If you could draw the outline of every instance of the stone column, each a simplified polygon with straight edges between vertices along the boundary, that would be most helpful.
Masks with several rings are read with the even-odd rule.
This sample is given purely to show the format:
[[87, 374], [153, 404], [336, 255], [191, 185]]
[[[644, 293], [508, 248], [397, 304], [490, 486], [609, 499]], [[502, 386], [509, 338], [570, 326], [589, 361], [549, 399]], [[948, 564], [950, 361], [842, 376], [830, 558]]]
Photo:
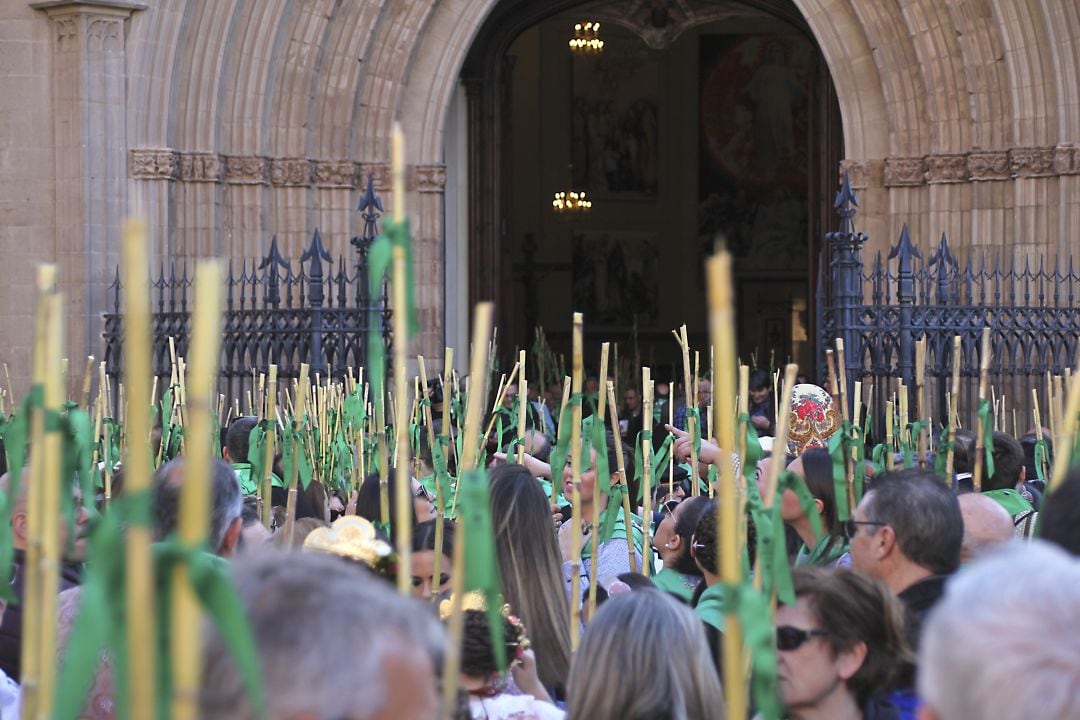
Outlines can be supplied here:
[[51, 100], [55, 154], [55, 233], [60, 285], [67, 299], [67, 350], [72, 358], [71, 368], [84, 368], [81, 357], [90, 354], [101, 357], [102, 314], [111, 307], [109, 290], [119, 258], [121, 223], [126, 211], [127, 170], [125, 25], [132, 14], [148, 6], [127, 0], [55, 0], [30, 4], [43, 13], [50, 25], [51, 65]]

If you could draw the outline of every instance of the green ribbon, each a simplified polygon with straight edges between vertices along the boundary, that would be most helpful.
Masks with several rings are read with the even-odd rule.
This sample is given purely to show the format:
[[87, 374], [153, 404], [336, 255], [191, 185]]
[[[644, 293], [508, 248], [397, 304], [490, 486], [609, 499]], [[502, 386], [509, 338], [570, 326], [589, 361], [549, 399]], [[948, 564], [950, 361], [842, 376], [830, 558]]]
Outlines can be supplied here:
[[[415, 285], [411, 248], [411, 236], [407, 219], [391, 218], [383, 221], [383, 231], [369, 247], [368, 257], [369, 286], [377, 296], [391, 269], [394, 246], [405, 250], [406, 277], [405, 282], [406, 308], [394, 308], [394, 312], [404, 312], [407, 318], [408, 338], [395, 338], [395, 342], [405, 342], [419, 331], [419, 321], [413, 296]], [[385, 347], [381, 331], [382, 321], [380, 303], [372, 303], [368, 334], [368, 351], [369, 381], [375, 398], [383, 397], [383, 387], [385, 379]]]
[[993, 445], [992, 410], [990, 400], [984, 398], [980, 400], [979, 406], [978, 417], [980, 423], [983, 431], [983, 438], [985, 454], [985, 477], [990, 478], [995, 474], [995, 467], [993, 455]]
[[850, 510], [848, 500], [846, 468], [846, 460], [850, 455], [850, 422], [844, 422], [840, 430], [829, 439], [828, 451], [832, 461], [834, 486], [838, 521], [842, 522], [850, 517]]
[[482, 593], [486, 602], [493, 648], [497, 667], [505, 667], [506, 663], [503, 629], [501, 586], [496, 556], [490, 507], [487, 475], [481, 466], [461, 474], [459, 492], [461, 501], [458, 508], [459, 526], [465, 545], [465, 592], [478, 591]]
[[769, 596], [756, 590], [750, 583], [738, 584], [725, 584], [723, 592], [724, 616], [736, 616], [742, 631], [743, 639], [750, 653], [751, 663], [751, 692], [755, 706], [763, 720], [780, 720], [783, 708], [777, 690], [777, 654], [775, 642], [775, 634]]
[[581, 405], [582, 395], [578, 393], [572, 395], [562, 409], [560, 414], [559, 427], [563, 428], [563, 423], [566, 423], [566, 430], [561, 432], [551, 456], [551, 475], [553, 483], [558, 483], [565, 469], [569, 454], [572, 431], [570, 427], [572, 408]]
[[937, 446], [935, 461], [935, 473], [942, 477], [947, 484], [951, 485], [953, 478], [946, 475], [947, 457], [949, 450], [955, 449], [955, 443], [949, 441], [949, 432], [948, 427], [944, 427], [940, 435]]
[[1035, 446], [1035, 462], [1037, 477], [1040, 481], [1046, 481], [1045, 474], [1044, 465], [1048, 465], [1050, 459], [1048, 447], [1045, 438], [1042, 433], [1040, 428], [1039, 433]]

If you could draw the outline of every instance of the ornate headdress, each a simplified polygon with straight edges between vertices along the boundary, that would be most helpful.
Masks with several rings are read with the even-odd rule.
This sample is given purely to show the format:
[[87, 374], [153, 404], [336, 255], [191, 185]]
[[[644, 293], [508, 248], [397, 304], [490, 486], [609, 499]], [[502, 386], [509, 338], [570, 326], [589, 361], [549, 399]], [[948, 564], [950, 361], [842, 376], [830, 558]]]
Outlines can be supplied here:
[[329, 527], [321, 527], [309, 533], [304, 542], [304, 549], [328, 553], [364, 564], [380, 572], [385, 571], [394, 561], [393, 550], [388, 543], [378, 538], [374, 525], [368, 520], [359, 516], [348, 515], [339, 518]]
[[840, 429], [841, 423], [837, 412], [833, 405], [831, 396], [820, 386], [809, 384], [798, 384], [792, 390], [792, 404], [789, 421], [788, 452], [800, 456], [805, 450], [815, 447], [827, 447], [829, 439]]
[[[517, 616], [513, 615], [509, 604], [503, 604], [500, 614], [513, 628], [514, 636], [511, 640], [516, 647], [513, 662], [520, 663], [524, 658], [524, 654], [531, 646], [524, 624]], [[475, 590], [465, 594], [462, 598], [462, 612], [473, 610], [481, 612], [487, 612], [487, 604], [483, 595]], [[448, 621], [452, 613], [453, 601], [453, 596], [439, 602], [439, 611], [440, 619], [444, 622]]]

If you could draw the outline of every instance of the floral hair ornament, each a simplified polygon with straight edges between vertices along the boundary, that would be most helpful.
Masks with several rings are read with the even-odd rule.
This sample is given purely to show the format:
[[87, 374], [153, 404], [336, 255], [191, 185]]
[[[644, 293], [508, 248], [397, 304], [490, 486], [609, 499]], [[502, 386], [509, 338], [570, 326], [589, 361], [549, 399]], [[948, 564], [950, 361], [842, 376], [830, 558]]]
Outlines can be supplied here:
[[321, 527], [309, 533], [304, 542], [303, 550], [328, 553], [363, 564], [377, 571], [383, 571], [394, 562], [394, 553], [389, 544], [379, 538], [373, 523], [359, 516], [350, 515], [340, 517], [329, 527]]
[[[513, 629], [514, 634], [512, 640], [515, 647], [513, 663], [519, 665], [524, 661], [525, 653], [531, 646], [524, 623], [513, 613], [509, 604], [503, 604], [500, 613]], [[482, 593], [471, 591], [462, 596], [462, 612], [468, 611], [487, 612], [487, 605]], [[439, 602], [439, 615], [441, 621], [446, 622], [452, 614], [453, 602], [453, 596]]]
[[840, 419], [833, 405], [832, 398], [822, 387], [810, 384], [797, 384], [792, 391], [792, 404], [789, 420], [789, 435], [788, 450], [791, 454], [800, 455], [808, 449], [816, 447], [827, 447], [829, 439], [841, 428]]

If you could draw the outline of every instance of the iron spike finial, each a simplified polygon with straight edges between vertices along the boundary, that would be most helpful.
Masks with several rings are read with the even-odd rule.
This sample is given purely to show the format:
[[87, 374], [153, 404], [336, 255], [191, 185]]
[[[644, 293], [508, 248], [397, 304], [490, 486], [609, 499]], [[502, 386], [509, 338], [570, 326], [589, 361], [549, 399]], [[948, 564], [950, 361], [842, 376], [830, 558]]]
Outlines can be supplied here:
[[922, 259], [921, 253], [911, 240], [908, 226], [905, 222], [903, 226], [898, 244], [890, 252], [888, 259], [900, 258], [902, 262], [915, 258]]

